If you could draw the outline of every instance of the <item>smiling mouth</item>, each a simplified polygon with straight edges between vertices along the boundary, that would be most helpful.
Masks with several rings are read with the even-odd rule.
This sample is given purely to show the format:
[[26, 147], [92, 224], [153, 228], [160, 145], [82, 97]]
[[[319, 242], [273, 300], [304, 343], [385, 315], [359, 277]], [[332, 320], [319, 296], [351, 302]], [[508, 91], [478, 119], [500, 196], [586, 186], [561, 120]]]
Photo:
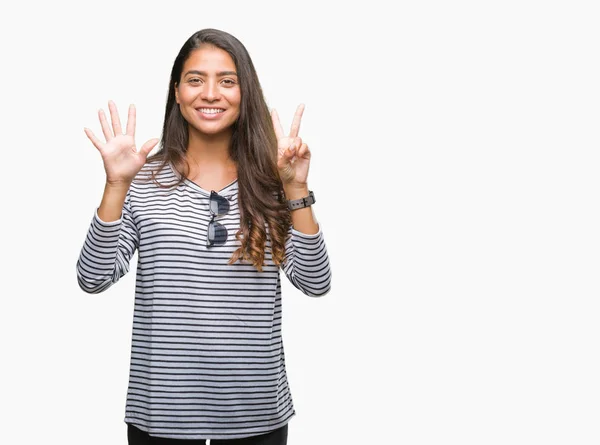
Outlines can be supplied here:
[[226, 110], [219, 108], [199, 108], [196, 110], [204, 114], [218, 114], [223, 112]]

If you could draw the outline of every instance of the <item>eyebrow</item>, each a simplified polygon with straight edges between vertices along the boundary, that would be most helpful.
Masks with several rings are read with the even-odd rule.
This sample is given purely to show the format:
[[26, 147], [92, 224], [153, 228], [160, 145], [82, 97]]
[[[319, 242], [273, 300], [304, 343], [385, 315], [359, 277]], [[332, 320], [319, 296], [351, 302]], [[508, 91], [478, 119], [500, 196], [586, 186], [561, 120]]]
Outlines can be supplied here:
[[[184, 74], [186, 76], [190, 74], [194, 74], [207, 76], [208, 74], [207, 73], [203, 71], [194, 70], [190, 70]], [[222, 72], [217, 72], [217, 76], [221, 77], [219, 76], [233, 75], [237, 76], [237, 73], [234, 71], [220, 71]]]

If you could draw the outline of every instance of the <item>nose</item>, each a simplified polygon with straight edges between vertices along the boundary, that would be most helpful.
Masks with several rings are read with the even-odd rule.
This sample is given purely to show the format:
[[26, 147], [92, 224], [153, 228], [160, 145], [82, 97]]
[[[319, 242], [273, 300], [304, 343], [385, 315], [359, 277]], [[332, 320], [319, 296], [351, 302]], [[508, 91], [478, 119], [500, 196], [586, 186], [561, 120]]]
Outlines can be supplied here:
[[202, 99], [209, 101], [214, 101], [220, 99], [220, 94], [217, 82], [215, 81], [208, 80], [204, 85], [202, 89], [201, 94]]

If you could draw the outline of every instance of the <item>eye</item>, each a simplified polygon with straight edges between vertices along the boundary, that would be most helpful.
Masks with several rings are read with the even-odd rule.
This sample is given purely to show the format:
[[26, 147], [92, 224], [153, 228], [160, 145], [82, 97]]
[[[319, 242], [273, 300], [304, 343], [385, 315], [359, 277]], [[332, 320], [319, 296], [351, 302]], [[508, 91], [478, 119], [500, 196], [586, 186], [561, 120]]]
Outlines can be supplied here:
[[230, 79], [224, 79], [223, 81], [226, 85], [231, 86], [235, 85], [237, 83], [234, 80]]
[[189, 79], [188, 82], [193, 84], [195, 83], [199, 83], [200, 81], [200, 79], [198, 78], [191, 78], [193, 79]]

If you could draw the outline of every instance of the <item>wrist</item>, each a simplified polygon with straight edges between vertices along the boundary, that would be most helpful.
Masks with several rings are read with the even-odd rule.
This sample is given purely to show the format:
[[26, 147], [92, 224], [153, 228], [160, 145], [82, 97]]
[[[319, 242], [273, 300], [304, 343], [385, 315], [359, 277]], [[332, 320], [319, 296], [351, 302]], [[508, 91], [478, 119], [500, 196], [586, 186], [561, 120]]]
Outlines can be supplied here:
[[126, 191], [130, 188], [131, 182], [125, 181], [113, 181], [107, 180], [105, 183], [105, 189], [115, 191]]
[[316, 202], [314, 194], [312, 191], [309, 191], [307, 196], [304, 196], [298, 199], [292, 199], [287, 201], [288, 210], [292, 211], [301, 209], [306, 208], [312, 206]]
[[300, 185], [287, 185], [289, 186], [284, 185], [284, 189], [285, 195], [287, 200], [291, 200], [300, 199], [309, 196], [309, 189], [307, 184], [302, 184]]

